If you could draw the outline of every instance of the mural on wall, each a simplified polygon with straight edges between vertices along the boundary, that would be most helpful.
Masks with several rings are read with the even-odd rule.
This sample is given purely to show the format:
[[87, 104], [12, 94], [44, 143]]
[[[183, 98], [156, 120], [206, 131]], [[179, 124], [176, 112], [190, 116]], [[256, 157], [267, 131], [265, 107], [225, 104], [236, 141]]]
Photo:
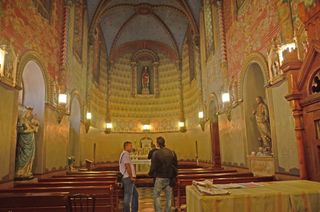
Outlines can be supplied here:
[[93, 70], [92, 68], [93, 74], [93, 78], [95, 81], [95, 82], [99, 83], [100, 74], [100, 70], [101, 52], [101, 43], [102, 43], [101, 39], [102, 33], [101, 35], [101, 30], [98, 28], [96, 28], [94, 36], [94, 40], [93, 55]]
[[210, 53], [214, 51], [214, 46], [213, 29], [212, 11], [212, 7], [211, 2], [210, 0], [205, 0], [204, 5], [204, 10], [205, 34], [206, 48], [206, 52], [207, 58], [209, 57]]
[[[242, 8], [241, 14], [238, 14], [237, 20], [233, 20], [232, 25], [226, 31], [227, 48], [228, 62], [228, 69], [231, 75], [238, 73], [243, 65], [245, 59], [245, 55], [249, 55], [251, 53], [255, 51], [259, 51], [266, 55], [267, 51], [270, 46], [273, 39], [279, 32], [279, 21], [277, 13], [277, 9], [276, 4], [269, 1], [265, 0], [253, 0], [250, 4], [246, 4], [246, 6]], [[274, 2], [277, 0], [272, 0]], [[231, 18], [230, 16], [227, 18]]]
[[84, 16], [84, 4], [83, 0], [77, 0], [76, 2], [74, 14], [74, 36], [73, 45], [74, 51], [77, 56], [80, 60], [82, 60], [83, 34]]
[[52, 2], [51, 0], [33, 0], [34, 3], [38, 11], [41, 15], [41, 16], [50, 21], [51, 14]]
[[139, 63], [137, 71], [137, 94], [144, 95], [149, 95], [154, 94], [154, 72], [151, 64], [143, 62]]
[[36, 7], [28, 1], [17, 1], [3, 0], [1, 2], [3, 15], [0, 20], [0, 25], [7, 30], [0, 31], [0, 37], [9, 40], [18, 55], [21, 55], [22, 52], [26, 52], [31, 50], [38, 53], [43, 59], [42, 63], [50, 76], [54, 76], [59, 69], [60, 59], [60, 51], [63, 17], [63, 0], [52, 1], [52, 8], [55, 8], [51, 11], [50, 24], [44, 22], [43, 17], [39, 15], [39, 13]]

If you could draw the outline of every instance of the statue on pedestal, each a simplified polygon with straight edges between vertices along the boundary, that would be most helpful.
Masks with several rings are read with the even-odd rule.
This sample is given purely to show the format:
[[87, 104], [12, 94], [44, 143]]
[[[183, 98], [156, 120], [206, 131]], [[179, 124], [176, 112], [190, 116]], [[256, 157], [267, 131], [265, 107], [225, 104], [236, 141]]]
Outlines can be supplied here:
[[20, 180], [33, 179], [32, 169], [35, 153], [35, 135], [38, 131], [39, 126], [39, 122], [32, 113], [34, 109], [30, 107], [26, 107], [19, 111], [19, 115], [17, 125], [17, 145], [16, 149], [15, 170], [15, 179]]
[[150, 92], [150, 75], [148, 69], [148, 68], [146, 65], [143, 69], [142, 74], [142, 94], [149, 94]]
[[255, 117], [257, 126], [260, 136], [258, 139], [260, 141], [260, 145], [263, 149], [263, 153], [266, 155], [271, 155], [272, 151], [271, 150], [272, 145], [271, 142], [271, 136], [270, 125], [268, 107], [264, 102], [261, 96], [257, 96], [256, 98], [257, 106], [256, 110], [252, 112]]

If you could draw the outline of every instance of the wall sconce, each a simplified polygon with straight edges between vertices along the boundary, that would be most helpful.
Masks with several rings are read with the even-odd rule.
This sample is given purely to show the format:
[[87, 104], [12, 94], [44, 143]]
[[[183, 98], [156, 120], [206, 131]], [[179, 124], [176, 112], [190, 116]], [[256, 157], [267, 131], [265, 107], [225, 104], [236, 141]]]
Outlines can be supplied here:
[[178, 125], [179, 127], [180, 132], [186, 132], [185, 122], [183, 121], [179, 121]]
[[105, 122], [105, 131], [103, 131], [107, 134], [111, 133], [111, 131], [113, 126], [111, 122], [107, 122], [106, 124]]
[[85, 129], [85, 130], [87, 134], [90, 128], [91, 121], [92, 117], [92, 113], [91, 112], [87, 112], [86, 114]]
[[205, 112], [201, 111], [198, 113], [199, 123], [203, 132], [205, 129], [205, 125], [208, 120], [209, 119], [205, 119], [204, 117], [204, 113]]
[[63, 93], [59, 93], [58, 98], [58, 104], [57, 111], [58, 115], [57, 116], [57, 120], [59, 124], [61, 123], [63, 118], [67, 113], [67, 108], [68, 98], [67, 94]]
[[142, 128], [144, 132], [149, 132], [151, 129], [151, 125], [149, 124], [144, 124]]
[[0, 47], [0, 77], [4, 76], [4, 70], [5, 60], [5, 56], [7, 53], [6, 48], [5, 50], [5, 45], [1, 46]]
[[228, 115], [227, 116], [228, 121], [231, 121], [231, 113], [232, 109], [238, 105], [238, 104], [243, 101], [241, 99], [239, 100], [234, 101], [231, 94], [228, 92], [223, 92], [221, 95], [222, 105], [222, 109], [217, 112], [217, 115], [224, 114]]

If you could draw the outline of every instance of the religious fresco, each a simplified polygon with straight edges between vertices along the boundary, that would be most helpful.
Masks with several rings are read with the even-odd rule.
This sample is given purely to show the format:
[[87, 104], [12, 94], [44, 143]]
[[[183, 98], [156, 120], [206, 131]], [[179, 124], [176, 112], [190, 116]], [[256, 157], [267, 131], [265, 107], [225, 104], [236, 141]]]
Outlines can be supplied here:
[[228, 69], [231, 74], [232, 75], [240, 72], [243, 64], [246, 58], [244, 56], [256, 51], [260, 52], [265, 55], [266, 55], [271, 43], [273, 38], [279, 33], [280, 29], [277, 12], [276, 0], [272, 0], [273, 3], [267, 0], [254, 0], [249, 4], [245, 4], [242, 13], [238, 15], [237, 20], [233, 20], [232, 24], [229, 29], [226, 29], [227, 50], [228, 60]]
[[204, 5], [204, 11], [205, 29], [206, 47], [206, 52], [207, 58], [211, 53], [213, 50], [214, 52], [214, 45], [213, 28], [212, 11], [212, 5], [210, 0], [205, 0]]
[[95, 81], [95, 82], [99, 83], [100, 69], [101, 61], [101, 57], [102, 45], [101, 47], [102, 40], [101, 42], [102, 37], [102, 33], [100, 29], [101, 28], [97, 28], [94, 35], [94, 39], [93, 56], [93, 70], [92, 68], [93, 74], [93, 78]]
[[73, 46], [75, 54], [76, 54], [80, 61], [82, 60], [82, 56], [83, 38], [84, 12], [84, 0], [77, 0], [75, 5], [74, 14], [74, 29]]
[[55, 6], [51, 16], [51, 24], [48, 25], [48, 22], [44, 22], [43, 16], [39, 16], [39, 12], [32, 1], [18, 1], [2, 0], [2, 14], [0, 21], [0, 25], [7, 30], [0, 31], [0, 37], [10, 42], [18, 55], [21, 55], [28, 50], [32, 50], [38, 53], [43, 59], [42, 63], [45, 67], [45, 69], [52, 77], [59, 70], [60, 58], [61, 35], [63, 15], [63, 8], [62, 10], [63, 1], [61, 0], [54, 1]]

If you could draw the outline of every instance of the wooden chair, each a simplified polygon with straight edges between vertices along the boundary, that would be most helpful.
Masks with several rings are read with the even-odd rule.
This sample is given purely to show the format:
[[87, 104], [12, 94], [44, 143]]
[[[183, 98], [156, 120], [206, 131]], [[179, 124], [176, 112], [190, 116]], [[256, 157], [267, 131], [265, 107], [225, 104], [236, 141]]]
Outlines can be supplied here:
[[66, 207], [68, 212], [91, 212], [95, 212], [95, 205], [96, 199], [95, 195], [81, 194], [71, 194], [67, 196], [67, 203]]

